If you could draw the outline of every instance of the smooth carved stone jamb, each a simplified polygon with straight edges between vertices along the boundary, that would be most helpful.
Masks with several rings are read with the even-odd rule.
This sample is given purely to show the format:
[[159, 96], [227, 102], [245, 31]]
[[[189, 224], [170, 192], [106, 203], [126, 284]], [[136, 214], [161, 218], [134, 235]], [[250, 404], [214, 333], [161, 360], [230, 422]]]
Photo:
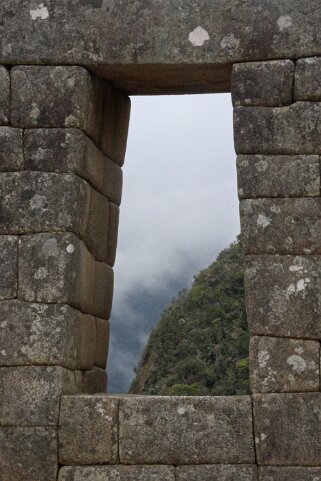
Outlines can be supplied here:
[[255, 336], [250, 339], [250, 383], [252, 392], [292, 392], [319, 391], [320, 385], [320, 343], [316, 341], [310, 341], [270, 337], [259, 337]]
[[321, 103], [311, 102], [298, 102], [288, 107], [271, 108], [265, 107], [239, 107], [234, 110], [234, 133], [235, 147], [237, 154], [315, 154], [321, 154]]
[[24, 481], [28, 480], [37, 481], [56, 481], [58, 472], [57, 445], [57, 430], [53, 428], [48, 428], [40, 427], [36, 428], [28, 427], [23, 428], [15, 427], [0, 427], [0, 467], [1, 481]]
[[243, 465], [201, 465], [179, 466], [176, 469], [176, 480], [179, 481], [257, 481], [257, 467], [253, 465]]
[[114, 266], [116, 258], [117, 245], [118, 241], [119, 216], [120, 212], [118, 206], [110, 202], [109, 205], [109, 219], [108, 234], [107, 257], [107, 262], [110, 266]]
[[93, 369], [84, 371], [82, 373], [82, 393], [87, 394], [97, 394], [106, 393], [107, 389], [107, 378], [106, 369], [95, 366]]
[[263, 199], [254, 199], [242, 200], [240, 204], [241, 229], [244, 252], [248, 254], [321, 254], [321, 197], [309, 197], [311, 198]]
[[321, 101], [321, 88], [319, 80], [321, 72], [321, 57], [315, 57], [309, 58], [299, 59], [296, 63], [294, 96], [295, 100]]
[[317, 467], [305, 467], [303, 468], [299, 467], [259, 467], [259, 480], [262, 481], [321, 481], [321, 468]]
[[113, 270], [107, 264], [96, 262], [82, 241], [76, 235], [69, 233], [42, 234], [26, 235], [20, 238], [19, 259], [19, 288], [18, 295], [19, 299], [30, 302], [69, 304], [83, 311], [107, 320], [110, 316], [113, 293]]
[[107, 361], [109, 348], [110, 330], [110, 326], [109, 322], [103, 319], [96, 318], [96, 337], [95, 360], [95, 365], [101, 368], [105, 369]]
[[300, 393], [296, 394], [254, 394], [254, 418], [257, 461], [259, 465], [276, 466], [321, 466], [321, 453], [320, 449], [321, 427], [320, 419], [321, 413], [321, 393]]
[[252, 424], [252, 411], [251, 400], [249, 396], [221, 397], [168, 397], [135, 396], [120, 398], [120, 421], [119, 436], [120, 462], [126, 464], [213, 464], [254, 463], [254, 454]]
[[0, 266], [2, 274], [0, 278], [0, 300], [11, 299], [17, 297], [17, 285], [18, 271], [17, 267], [18, 259], [18, 247], [19, 237], [15, 236], [8, 236], [0, 235]]
[[106, 466], [68, 467], [62, 467], [59, 472], [58, 481], [175, 481], [175, 468], [172, 466], [135, 466], [114, 465], [110, 466]]
[[[121, 168], [102, 153], [85, 133], [78, 129], [52, 128], [50, 129], [28, 129], [24, 131], [24, 153], [27, 170], [63, 173], [74, 173], [85, 179], [96, 189], [104, 195], [111, 201], [119, 205], [121, 200], [122, 184], [122, 172]], [[0, 146], [1, 144], [1, 127], [0, 129]]]
[[231, 88], [233, 104], [235, 107], [242, 106], [265, 106], [269, 107], [278, 106], [290, 105], [293, 100], [294, 68], [294, 63], [290, 60], [278, 60], [267, 62], [252, 62], [234, 65], [232, 71]]
[[293, 156], [239, 155], [237, 159], [238, 185], [238, 193], [240, 199], [283, 197], [301, 197], [320, 196], [320, 159], [318, 155], [305, 156], [301, 155]]
[[68, 370], [61, 367], [35, 366], [25, 367], [0, 367], [0, 426], [57, 426], [60, 406], [60, 399], [62, 394], [75, 394], [81, 392], [81, 372]]
[[8, 70], [4, 67], [0, 65], [0, 87], [1, 85], [0, 92], [0, 125], [7, 125], [9, 122], [10, 100], [10, 76]]
[[[1, 341], [0, 360], [0, 366], [56, 365], [71, 369], [90, 369], [95, 365], [96, 346], [101, 344], [96, 339], [96, 318], [86, 315], [66, 305], [58, 304], [51, 304], [29, 303], [16, 300], [0, 301], [0, 337]], [[99, 335], [106, 333], [101, 326]], [[105, 336], [101, 342], [105, 342]], [[99, 320], [105, 323], [107, 321]]]
[[101, 135], [102, 109], [103, 100], [102, 93], [103, 88], [102, 82], [84, 68], [77, 66], [19, 66], [13, 68], [11, 72], [11, 122], [13, 126], [25, 128], [50, 127], [58, 127], [79, 128], [88, 134], [97, 143]]
[[245, 297], [248, 323], [251, 334], [256, 335], [312, 339], [321, 340], [321, 325], [319, 321], [321, 309], [321, 256], [276, 256], [266, 255], [264, 256], [246, 256], [245, 277]]
[[10, 171], [8, 172], [23, 170], [24, 168], [23, 141], [23, 130], [10, 127], [0, 127], [0, 172]]
[[105, 395], [99, 396], [68, 396], [62, 397], [59, 424], [59, 462], [63, 465], [80, 465], [107, 464], [118, 463], [118, 401], [117, 397], [112, 398]]

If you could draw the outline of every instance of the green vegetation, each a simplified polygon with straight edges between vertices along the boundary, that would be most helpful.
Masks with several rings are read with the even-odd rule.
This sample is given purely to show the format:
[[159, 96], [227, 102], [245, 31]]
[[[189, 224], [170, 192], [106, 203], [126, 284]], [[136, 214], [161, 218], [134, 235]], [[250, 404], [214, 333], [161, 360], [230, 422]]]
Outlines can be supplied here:
[[238, 240], [219, 254], [215, 262], [196, 276], [191, 289], [182, 291], [163, 312], [160, 320], [152, 332], [137, 369], [135, 378], [130, 389], [131, 393], [162, 395], [226, 395], [245, 394], [249, 392], [248, 369], [248, 349], [249, 337], [245, 311], [243, 257], [240, 241]]

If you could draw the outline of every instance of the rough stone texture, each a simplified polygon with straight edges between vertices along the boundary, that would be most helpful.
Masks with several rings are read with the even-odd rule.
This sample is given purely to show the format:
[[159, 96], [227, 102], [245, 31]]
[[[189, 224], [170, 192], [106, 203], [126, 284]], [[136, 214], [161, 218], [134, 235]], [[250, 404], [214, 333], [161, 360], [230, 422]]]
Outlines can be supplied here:
[[19, 250], [19, 299], [31, 302], [56, 303], [69, 304], [83, 311], [105, 319], [110, 317], [113, 292], [113, 270], [106, 264], [96, 262], [83, 243], [76, 235], [68, 233], [22, 235]]
[[[1, 341], [0, 360], [0, 366], [49, 365], [59, 365], [71, 369], [90, 369], [95, 365], [96, 335], [96, 320], [91, 316], [86, 315], [66, 305], [28, 303], [17, 300], [9, 300], [0, 303], [0, 337]], [[102, 327], [100, 330], [101, 342], [105, 342]], [[98, 339], [96, 344], [100, 346]]]
[[82, 392], [85, 394], [97, 394], [106, 393], [107, 389], [107, 375], [105, 369], [100, 368], [95, 366], [92, 370], [83, 371], [82, 376]]
[[299, 59], [296, 64], [295, 79], [295, 83], [294, 96], [295, 100], [302, 100], [317, 101], [321, 100], [321, 86], [319, 80], [321, 72], [321, 58], [313, 57], [315, 58], [311, 58]]
[[0, 300], [10, 299], [16, 297], [17, 293], [17, 273], [18, 251], [18, 237], [10, 236], [0, 236], [0, 266], [2, 274], [0, 278]]
[[0, 125], [7, 125], [9, 120], [10, 97], [10, 77], [8, 72], [6, 68], [0, 65], [0, 86], [1, 84], [0, 93]]
[[97, 142], [100, 136], [102, 116], [102, 82], [97, 79], [84, 68], [76, 66], [18, 66], [11, 71], [11, 122], [13, 126], [26, 128], [45, 127], [66, 127], [82, 129]]
[[60, 367], [37, 366], [27, 367], [4, 367], [0, 368], [0, 422], [1, 426], [56, 426], [58, 422], [60, 399], [61, 394], [75, 394], [81, 392], [81, 375], [80, 371], [70, 371]]
[[109, 204], [109, 221], [108, 234], [107, 257], [107, 262], [110, 266], [114, 266], [116, 258], [116, 254], [118, 238], [119, 218], [119, 207], [111, 202]]
[[321, 144], [320, 140], [321, 130], [321, 103], [305, 102], [297, 102], [288, 107], [273, 108], [261, 107], [239, 107], [234, 110], [234, 127], [235, 149], [238, 154], [321, 154]]
[[321, 339], [321, 327], [319, 321], [319, 317], [321, 310], [321, 257], [315, 256], [247, 256], [246, 261], [245, 278], [247, 318], [249, 325], [250, 332], [255, 335], [266, 335], [299, 338]]
[[104, 369], [106, 368], [106, 366], [108, 355], [109, 346], [110, 330], [110, 326], [109, 322], [103, 319], [96, 318], [96, 338], [95, 361], [95, 365]]
[[0, 471], [1, 481], [56, 481], [58, 469], [57, 450], [57, 434], [56, 429], [39, 427], [40, 428], [18, 428], [0, 427]]
[[252, 62], [233, 65], [231, 84], [233, 106], [282, 106], [291, 104], [293, 97], [294, 71], [294, 63], [289, 60], [279, 60], [268, 62]]
[[240, 199], [280, 197], [297, 197], [320, 196], [320, 161], [319, 156], [285, 156], [239, 155], [237, 159], [238, 181], [238, 192]]
[[254, 463], [254, 458], [252, 431], [252, 420], [251, 401], [249, 397], [194, 397], [190, 398], [137, 396], [125, 398], [120, 398], [120, 405], [119, 454], [121, 463], [130, 464], [205, 464], [228, 463]]
[[[23, 132], [21, 129], [17, 129], [8, 127], [0, 127], [0, 172], [11, 171], [16, 171], [24, 169], [23, 143]], [[1, 67], [0, 70], [1, 73]]]
[[262, 481], [321, 481], [321, 468], [315, 467], [302, 468], [298, 467], [259, 467], [259, 480]]
[[80, 465], [103, 464], [118, 463], [118, 399], [104, 396], [70, 396], [62, 397], [59, 424], [59, 460], [61, 465]]
[[281, 199], [254, 199], [242, 200], [240, 205], [241, 227], [244, 252], [247, 254], [321, 254], [321, 218], [320, 214], [321, 206], [321, 198], [311, 197], [309, 198]]
[[[26, 168], [30, 170], [53, 172], [72, 172], [84, 178], [98, 190], [118, 205], [120, 204], [122, 187], [122, 171], [120, 167], [102, 154], [102, 153], [95, 145], [81, 130], [73, 129], [54, 129], [32, 129], [24, 131], [24, 138], [25, 140], [24, 149]], [[0, 143], [1, 141], [1, 128], [0, 130]]]
[[78, 467], [64, 467], [60, 469], [58, 481], [175, 481], [174, 467], [168, 466], [127, 466], [115, 465], [113, 466]]
[[321, 408], [321, 393], [303, 393], [301, 394], [276, 394], [254, 395], [255, 436], [257, 460], [259, 465], [307, 466], [315, 465], [321, 465], [321, 453], [320, 448], [321, 426], [320, 422]]
[[315, 341], [308, 341], [291, 339], [268, 337], [255, 337], [251, 337], [250, 346], [250, 380], [252, 392], [292, 392], [319, 391], [320, 383], [320, 343]]
[[176, 468], [176, 480], [179, 481], [257, 481], [257, 467], [249, 465], [201, 465], [197, 466], [180, 466]]

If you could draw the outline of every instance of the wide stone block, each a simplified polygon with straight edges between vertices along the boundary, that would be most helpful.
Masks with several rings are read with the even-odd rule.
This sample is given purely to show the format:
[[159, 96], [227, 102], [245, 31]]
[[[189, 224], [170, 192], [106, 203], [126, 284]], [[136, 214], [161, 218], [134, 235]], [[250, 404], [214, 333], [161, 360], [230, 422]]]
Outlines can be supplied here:
[[0, 473], [1, 481], [56, 481], [58, 472], [57, 445], [57, 429], [40, 427], [36, 428], [18, 428], [0, 427]]
[[321, 57], [315, 57], [313, 58], [307, 58], [299, 59], [296, 63], [295, 78], [294, 99], [298, 100], [321, 101], [321, 87], [319, 79], [321, 72]]
[[252, 430], [252, 413], [251, 400], [249, 396], [221, 397], [166, 397], [134, 396], [120, 398], [119, 405], [120, 420], [119, 437], [119, 450], [120, 462], [126, 464], [171, 464], [178, 465], [183, 464], [254, 463], [254, 454]]
[[321, 407], [321, 393], [303, 393], [299, 394], [254, 394], [254, 402], [255, 436], [257, 460], [259, 465], [303, 466], [321, 466], [321, 453], [320, 449], [321, 427], [320, 419]]
[[61, 408], [59, 422], [59, 460], [61, 465], [78, 465], [109, 464], [118, 462], [118, 400], [116, 397], [112, 398], [105, 395], [98, 396], [63, 396], [61, 402]]
[[24, 166], [23, 143], [23, 130], [9, 127], [0, 127], [0, 172], [10, 171], [14, 171], [23, 170]]
[[253, 465], [192, 465], [188, 466], [178, 466], [176, 469], [176, 480], [179, 481], [257, 481], [257, 467]]
[[321, 154], [321, 103], [311, 102], [297, 102], [291, 106], [278, 108], [256, 107], [239, 107], [234, 110], [234, 129], [235, 149], [238, 154]]
[[10, 99], [10, 76], [8, 70], [4, 66], [0, 66], [0, 87], [1, 85], [0, 92], [0, 125], [7, 125], [9, 121]]
[[321, 481], [321, 468], [315, 467], [303, 467], [305, 468], [297, 467], [259, 467], [259, 481]]
[[69, 128], [51, 129], [32, 129], [24, 131], [24, 151], [26, 166], [27, 170], [63, 173], [74, 173], [85, 179], [96, 189], [113, 202], [119, 205], [121, 200], [122, 184], [122, 172], [121, 168], [107, 157], [105, 157], [88, 136], [87, 136], [80, 130]]
[[30, 302], [69, 304], [85, 312], [107, 320], [110, 316], [113, 292], [113, 271], [107, 264], [96, 262], [82, 241], [72, 233], [57, 233], [55, 234], [39, 234], [22, 236], [20, 241], [19, 256], [19, 284], [18, 297], [22, 300]]
[[242, 200], [240, 204], [241, 227], [242, 235], [243, 247], [246, 254], [321, 254], [321, 197], [311, 197], [309, 198], [281, 199], [252, 199]]
[[108, 356], [109, 346], [110, 330], [110, 326], [109, 322], [103, 319], [96, 318], [96, 334], [95, 365], [104, 369], [106, 368], [106, 365]]
[[259, 337], [255, 336], [250, 339], [250, 382], [252, 392], [292, 392], [319, 391], [320, 383], [320, 343], [315, 341], [310, 341], [269, 337]]
[[84, 68], [79, 66], [16, 66], [11, 72], [11, 122], [13, 126], [25, 128], [45, 127], [57, 127], [78, 128], [83, 130], [97, 142], [100, 136], [102, 117], [102, 83]]
[[239, 155], [237, 159], [238, 183], [238, 193], [240, 199], [280, 197], [299, 197], [320, 196], [320, 163], [319, 156], [287, 156]]
[[252, 62], [240, 64], [234, 64], [232, 71], [232, 86], [231, 86], [233, 106], [277, 106], [290, 105], [292, 102], [293, 94], [294, 72], [294, 63], [290, 60], [278, 60], [266, 62]]
[[113, 465], [114, 466], [72, 467], [63, 467], [60, 469], [58, 481], [175, 481], [175, 468], [171, 466], [135, 466]]
[[81, 392], [81, 371], [71, 371], [61, 367], [36, 366], [29, 367], [0, 367], [0, 426], [56, 426], [58, 421], [60, 402], [60, 398], [62, 394], [75, 394]]
[[1, 366], [52, 365], [62, 366], [71, 369], [90, 369], [95, 365], [96, 347], [96, 321], [94, 317], [82, 313], [66, 305], [52, 304], [28, 303], [17, 300], [0, 301], [0, 336], [1, 340], [0, 361]]
[[0, 300], [10, 299], [16, 297], [17, 293], [17, 281], [18, 273], [17, 269], [18, 255], [18, 244], [19, 238], [14, 236], [6, 236], [0, 235], [0, 266], [2, 274], [0, 278]]
[[116, 258], [117, 245], [118, 241], [119, 216], [120, 214], [119, 207], [111, 202], [109, 204], [109, 219], [108, 234], [107, 257], [107, 262], [110, 266], [114, 266]]
[[82, 393], [87, 394], [99, 394], [106, 393], [107, 389], [107, 375], [105, 369], [100, 368], [94, 365], [93, 369], [84, 371], [82, 373]]
[[245, 283], [247, 318], [251, 335], [274, 336], [313, 339], [321, 340], [321, 327], [319, 321], [321, 309], [321, 256], [276, 256], [267, 255], [263, 256], [246, 256]]

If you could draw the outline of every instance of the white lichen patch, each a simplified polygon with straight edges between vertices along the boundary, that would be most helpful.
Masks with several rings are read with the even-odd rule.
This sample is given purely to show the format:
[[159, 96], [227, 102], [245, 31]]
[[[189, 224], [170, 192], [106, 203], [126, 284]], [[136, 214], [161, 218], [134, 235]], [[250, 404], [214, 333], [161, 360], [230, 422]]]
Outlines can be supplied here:
[[289, 271], [292, 272], [301, 272], [303, 270], [302, 266], [294, 265], [293, 265], [289, 267]]
[[288, 364], [292, 367], [293, 371], [297, 372], [297, 373], [301, 374], [306, 370], [307, 364], [306, 362], [301, 356], [297, 355], [291, 355], [287, 360], [287, 364]]
[[270, 355], [269, 355], [268, 351], [263, 350], [258, 353], [258, 360], [260, 368], [265, 368], [268, 363], [269, 359], [270, 359]]
[[292, 27], [293, 23], [292, 17], [290, 15], [286, 15], [284, 16], [280, 16], [277, 21], [277, 23], [278, 27], [281, 32], [291, 27]]
[[262, 214], [260, 214], [257, 219], [257, 225], [263, 228], [267, 228], [270, 224], [271, 223], [271, 219]]
[[46, 7], [44, 3], [40, 3], [36, 8], [32, 9], [30, 9], [30, 15], [33, 21], [34, 20], [41, 19], [41, 20], [45, 20], [49, 18], [49, 12], [47, 6]]
[[238, 49], [240, 44], [240, 40], [236, 38], [234, 34], [232, 33], [225, 35], [221, 41], [221, 48], [229, 54], [234, 54]]
[[30, 206], [32, 210], [36, 209], [40, 209], [45, 210], [48, 206], [47, 200], [45, 196], [38, 195], [34, 195], [30, 200]]
[[73, 253], [75, 249], [74, 245], [70, 243], [70, 245], [69, 243], [66, 249], [67, 252], [71, 254]]
[[36, 272], [34, 275], [34, 278], [38, 280], [41, 280], [46, 278], [48, 274], [48, 272], [46, 268], [42, 267], [40, 267]]
[[30, 115], [31, 119], [36, 121], [39, 117], [40, 113], [40, 110], [36, 103], [32, 103], [32, 107], [30, 111]]
[[186, 412], [186, 411], [185, 407], [181, 407], [177, 409], [177, 413], [180, 415], [184, 415]]
[[256, 170], [259, 172], [265, 172], [268, 168], [268, 162], [262, 159], [263, 160], [258, 161], [256, 164]]
[[211, 38], [210, 37], [208, 33], [203, 27], [199, 26], [196, 28], [191, 32], [190, 33], [188, 38], [191, 44], [196, 47], [200, 47], [204, 45], [206, 41], [207, 41]]

